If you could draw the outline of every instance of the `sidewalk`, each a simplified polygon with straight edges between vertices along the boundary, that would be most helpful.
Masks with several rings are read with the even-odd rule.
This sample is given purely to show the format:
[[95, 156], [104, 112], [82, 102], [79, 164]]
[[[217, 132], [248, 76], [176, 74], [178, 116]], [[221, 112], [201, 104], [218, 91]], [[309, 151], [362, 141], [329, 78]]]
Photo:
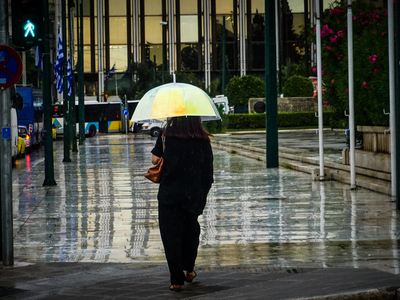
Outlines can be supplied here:
[[172, 292], [168, 290], [169, 283], [168, 279], [169, 273], [165, 267], [153, 267], [142, 269], [136, 269], [130, 264], [63, 263], [47, 263], [9, 270], [1, 270], [1, 281], [0, 298], [5, 299], [47, 299], [51, 300], [64, 299], [202, 299], [318, 299], [400, 299], [399, 290], [400, 285], [399, 276], [372, 269], [327, 268], [323, 269], [290, 269], [268, 268], [261, 266], [255, 266], [248, 269], [244, 268], [212, 269], [198, 270], [198, 275], [192, 284], [185, 284], [183, 292]]
[[156, 196], [158, 186], [146, 180], [142, 175], [149, 166], [150, 152], [155, 140], [147, 136], [133, 135], [100, 135], [87, 140], [77, 153], [71, 153], [71, 163], [62, 163], [63, 155], [62, 141], [55, 142], [55, 177], [57, 187], [41, 187], [44, 180], [44, 162], [40, 152], [28, 157], [13, 170], [14, 226], [14, 246], [15, 268], [0, 268], [0, 297], [7, 299], [279, 299], [399, 299], [400, 275], [400, 216], [389, 196], [361, 189], [352, 192], [347, 185], [336, 182], [315, 182], [306, 174], [288, 169], [265, 169], [265, 163], [214, 148], [214, 163], [215, 179], [204, 214], [199, 218], [202, 230], [197, 265], [198, 277], [180, 293], [168, 291], [169, 277], [158, 229]]

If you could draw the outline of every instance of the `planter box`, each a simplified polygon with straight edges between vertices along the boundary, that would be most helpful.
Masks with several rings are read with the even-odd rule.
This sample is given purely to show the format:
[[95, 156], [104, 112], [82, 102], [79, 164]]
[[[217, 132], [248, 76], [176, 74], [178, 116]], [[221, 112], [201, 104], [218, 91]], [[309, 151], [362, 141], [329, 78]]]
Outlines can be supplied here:
[[[363, 149], [361, 150], [355, 149], [355, 166], [366, 169], [387, 173], [391, 173], [391, 154], [390, 132], [388, 127], [376, 126], [357, 126], [357, 131], [362, 133], [363, 137]], [[343, 149], [342, 161], [343, 159], [343, 164], [348, 165], [350, 164], [350, 149]]]
[[[301, 112], [318, 111], [318, 106], [317, 99], [312, 97], [308, 98], [298, 97], [290, 97], [288, 98], [277, 98], [277, 106], [278, 112]], [[261, 102], [265, 103], [265, 98], [250, 98], [248, 102], [248, 113], [255, 113], [254, 106], [257, 102]], [[332, 110], [330, 106], [324, 103], [323, 108], [324, 111], [328, 111]]]
[[370, 151], [376, 153], [391, 153], [390, 132], [388, 127], [376, 126], [357, 126], [357, 131], [362, 133], [363, 137], [363, 151]]
[[[361, 168], [367, 169], [380, 172], [391, 173], [391, 154], [369, 152], [371, 151], [357, 150], [356, 148], [355, 153], [355, 166]], [[343, 149], [342, 156], [343, 164], [348, 165], [350, 164], [350, 148], [345, 148], [347, 149]]]

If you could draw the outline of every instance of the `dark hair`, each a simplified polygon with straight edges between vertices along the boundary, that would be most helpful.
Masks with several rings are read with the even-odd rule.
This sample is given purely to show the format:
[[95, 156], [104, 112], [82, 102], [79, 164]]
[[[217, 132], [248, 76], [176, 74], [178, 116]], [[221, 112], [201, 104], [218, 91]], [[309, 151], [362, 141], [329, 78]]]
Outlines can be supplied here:
[[174, 117], [169, 120], [168, 121], [163, 133], [163, 136], [168, 137], [174, 137], [186, 139], [191, 138], [210, 141], [210, 134], [206, 132], [202, 125], [201, 117], [195, 116], [184, 116], [180, 117]]

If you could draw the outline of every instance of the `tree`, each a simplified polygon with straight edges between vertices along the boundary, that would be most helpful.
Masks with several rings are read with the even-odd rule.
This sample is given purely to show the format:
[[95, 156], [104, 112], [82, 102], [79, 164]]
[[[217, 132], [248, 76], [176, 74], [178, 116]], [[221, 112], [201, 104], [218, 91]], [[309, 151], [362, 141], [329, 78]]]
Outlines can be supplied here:
[[[374, 5], [360, 0], [355, 0], [352, 5], [353, 9], [353, 23], [354, 31], [353, 35], [354, 47], [354, 87], [355, 123], [361, 125], [371, 125], [388, 126], [389, 118], [382, 113], [384, 108], [387, 112], [389, 108], [388, 69], [388, 42], [387, 31], [388, 25], [387, 10], [378, 8]], [[335, 1], [331, 9], [326, 12], [323, 27], [321, 31], [322, 47], [323, 80], [325, 89], [324, 99], [334, 108], [337, 124], [343, 126], [347, 122], [343, 112], [348, 109], [348, 61], [347, 38], [347, 11], [346, 0]]]

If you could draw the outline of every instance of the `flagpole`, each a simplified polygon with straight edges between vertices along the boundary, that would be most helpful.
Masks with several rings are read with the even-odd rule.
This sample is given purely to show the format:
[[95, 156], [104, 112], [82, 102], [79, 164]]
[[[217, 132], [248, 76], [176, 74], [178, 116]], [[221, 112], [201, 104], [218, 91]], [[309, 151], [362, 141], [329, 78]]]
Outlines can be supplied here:
[[[118, 96], [118, 85], [116, 75], [114, 72], [115, 83], [116, 89], [116, 96]], [[116, 61], [114, 64], [114, 68], [116, 65]], [[115, 68], [114, 71], [115, 73]]]

